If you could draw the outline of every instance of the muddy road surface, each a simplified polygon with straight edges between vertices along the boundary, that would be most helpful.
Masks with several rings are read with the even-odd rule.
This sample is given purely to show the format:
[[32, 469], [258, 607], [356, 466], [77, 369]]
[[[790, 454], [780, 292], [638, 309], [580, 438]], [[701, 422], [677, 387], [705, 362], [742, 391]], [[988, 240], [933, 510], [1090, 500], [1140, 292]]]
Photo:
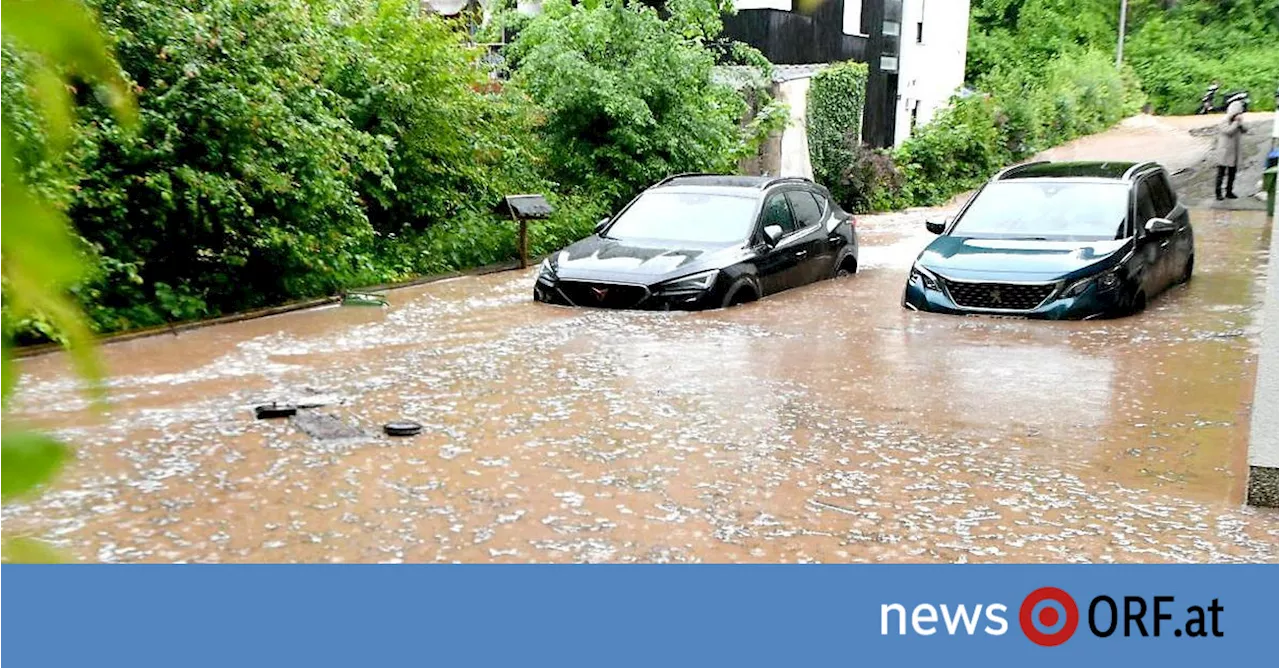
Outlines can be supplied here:
[[[41, 498], [3, 507], [3, 532], [47, 538], [73, 559], [112, 562], [578, 562], [1200, 562], [1277, 561], [1277, 511], [1243, 507], [1246, 441], [1269, 224], [1261, 212], [1196, 209], [1197, 272], [1192, 282], [1154, 300], [1147, 313], [1115, 321], [1058, 323], [918, 314], [899, 306], [909, 264], [929, 239], [922, 211], [861, 218], [862, 268], [856, 277], [820, 283], [730, 310], [691, 314], [575, 310], [532, 303], [532, 271], [463, 278], [390, 292], [391, 308], [332, 307], [107, 345], [101, 350], [111, 377], [106, 413], [90, 411], [60, 355], [26, 359], [15, 413], [77, 445], [79, 457]], [[327, 404], [310, 412], [337, 419], [254, 420], [253, 406], [273, 400]], [[403, 439], [381, 435], [381, 424], [399, 417], [423, 422], [423, 434]], [[1123, 128], [1096, 140], [1095, 153], [1135, 139]]]

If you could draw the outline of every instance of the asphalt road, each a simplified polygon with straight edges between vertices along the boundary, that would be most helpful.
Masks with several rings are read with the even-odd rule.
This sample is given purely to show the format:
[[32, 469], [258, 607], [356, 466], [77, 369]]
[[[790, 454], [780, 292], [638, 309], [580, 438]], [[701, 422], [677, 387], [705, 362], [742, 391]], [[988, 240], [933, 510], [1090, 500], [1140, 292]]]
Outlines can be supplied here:
[[[461, 278], [390, 292], [391, 308], [330, 307], [108, 345], [102, 351], [111, 373], [110, 406], [104, 415], [88, 409], [60, 355], [27, 360], [16, 413], [79, 445], [79, 459], [41, 499], [3, 506], [3, 531], [45, 537], [74, 559], [91, 561], [310, 562], [453, 561], [1058, 562], [1277, 562], [1277, 512], [1242, 506], [1262, 282], [1270, 231], [1262, 212], [1196, 209], [1197, 271], [1194, 281], [1154, 300], [1145, 314], [1111, 322], [1055, 323], [917, 314], [898, 305], [910, 261], [930, 238], [922, 221], [945, 210], [862, 217], [862, 271], [850, 279], [823, 282], [738, 308], [693, 315], [577, 310], [532, 303], [530, 271]], [[1123, 158], [1136, 151], [1177, 166], [1195, 163], [1205, 143], [1174, 124], [1140, 120], [1062, 149], [1074, 157]], [[348, 429], [325, 429], [324, 421], [254, 420], [252, 407], [273, 400], [317, 402]], [[424, 434], [402, 440], [380, 435], [380, 424], [402, 416], [424, 422]]]

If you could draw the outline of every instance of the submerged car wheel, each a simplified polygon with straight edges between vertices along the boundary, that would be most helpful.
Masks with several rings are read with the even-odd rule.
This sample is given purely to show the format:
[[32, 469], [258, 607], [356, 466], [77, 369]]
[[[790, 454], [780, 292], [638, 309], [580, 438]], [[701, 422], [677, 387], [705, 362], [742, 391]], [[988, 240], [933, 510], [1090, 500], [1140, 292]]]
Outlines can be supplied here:
[[1179, 279], [1179, 283], [1186, 283], [1190, 281], [1193, 275], [1194, 263], [1194, 254], [1189, 256], [1182, 274]]
[[857, 271], [857, 260], [851, 257], [846, 257], [837, 267], [834, 273], [834, 278], [839, 279], [854, 275]]
[[758, 292], [752, 283], [747, 279], [741, 279], [729, 288], [726, 292], [726, 296], [723, 303], [723, 307], [726, 308], [750, 302], [755, 301], [759, 298]]
[[1138, 314], [1146, 310], [1147, 304], [1147, 298], [1145, 293], [1140, 290], [1134, 294], [1131, 304], [1130, 314]]

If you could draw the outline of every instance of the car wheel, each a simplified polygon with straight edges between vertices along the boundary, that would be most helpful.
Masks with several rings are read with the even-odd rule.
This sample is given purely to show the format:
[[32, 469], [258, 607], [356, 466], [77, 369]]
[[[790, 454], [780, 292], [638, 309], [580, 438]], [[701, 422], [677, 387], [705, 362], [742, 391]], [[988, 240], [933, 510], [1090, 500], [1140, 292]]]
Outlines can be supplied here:
[[1145, 311], [1147, 304], [1147, 298], [1145, 292], [1139, 291], [1134, 294], [1131, 304], [1130, 314], [1137, 314]]
[[1189, 256], [1183, 271], [1178, 282], [1183, 284], [1189, 282], [1193, 276], [1194, 262], [1194, 254], [1189, 255]]
[[723, 307], [726, 308], [750, 302], [755, 301], [759, 298], [758, 292], [752, 283], [746, 279], [742, 279], [730, 287], [723, 302]]
[[851, 257], [845, 257], [837, 267], [834, 274], [834, 278], [839, 279], [854, 275], [857, 271], [857, 260]]

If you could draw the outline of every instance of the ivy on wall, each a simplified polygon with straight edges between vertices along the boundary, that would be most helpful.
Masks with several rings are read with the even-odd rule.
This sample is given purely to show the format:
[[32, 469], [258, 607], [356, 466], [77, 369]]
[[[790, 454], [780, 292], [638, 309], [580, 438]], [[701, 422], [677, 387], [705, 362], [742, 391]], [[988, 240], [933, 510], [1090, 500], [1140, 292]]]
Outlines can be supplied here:
[[807, 97], [806, 119], [809, 150], [815, 180], [829, 189], [837, 200], [843, 204], [852, 200], [854, 195], [840, 176], [853, 161], [855, 148], [859, 145], [868, 69], [865, 63], [843, 62], [824, 69], [812, 77]]

